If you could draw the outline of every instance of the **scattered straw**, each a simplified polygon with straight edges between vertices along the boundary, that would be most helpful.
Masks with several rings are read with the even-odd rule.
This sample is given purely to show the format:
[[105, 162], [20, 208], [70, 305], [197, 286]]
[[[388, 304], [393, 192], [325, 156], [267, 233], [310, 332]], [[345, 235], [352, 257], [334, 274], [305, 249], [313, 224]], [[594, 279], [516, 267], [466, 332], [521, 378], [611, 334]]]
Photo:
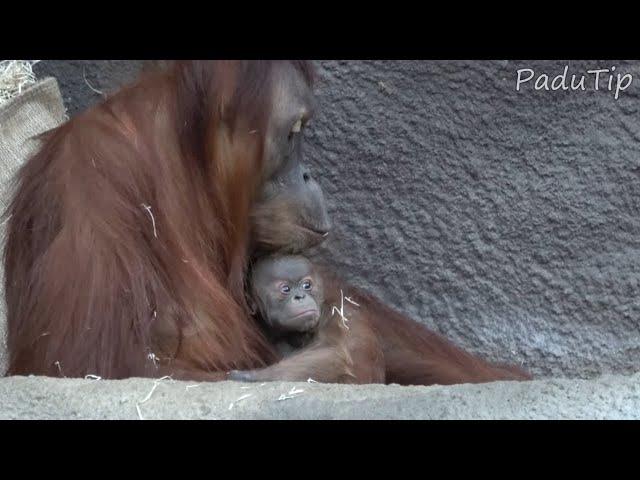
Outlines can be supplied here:
[[379, 81], [378, 84], [381, 89], [387, 93], [390, 94], [392, 93], [392, 89], [384, 82], [383, 81]]
[[188, 389], [195, 388], [201, 386], [201, 384], [195, 384], [193, 385], [187, 385], [185, 388], [185, 390], [190, 390]]
[[61, 376], [65, 378], [67, 377], [63, 374], [63, 373], [62, 369], [61, 364], [59, 361], [55, 361], [54, 363], [57, 367]]
[[106, 95], [101, 91], [93, 87], [89, 82], [86, 76], [86, 72], [84, 68], [83, 69], [83, 76], [85, 84], [94, 92], [100, 95], [104, 98], [106, 98]]
[[297, 390], [295, 386], [291, 388], [291, 390], [286, 394], [281, 394], [279, 398], [276, 400], [281, 401], [295, 398], [304, 392], [304, 390], [302, 389], [298, 389]]
[[144, 399], [139, 402], [139, 404], [142, 404], [149, 400], [159, 384], [158, 382], [154, 382], [152, 388]]
[[157, 364], [158, 358], [153, 352], [150, 352], [147, 356], [148, 359], [151, 360], [156, 368], [156, 369], [158, 368]]
[[311, 378], [308, 378], [307, 381], [307, 383], [318, 383], [317, 381]]
[[151, 210], [151, 206], [150, 206], [143, 203], [140, 205], [147, 211], [150, 216], [152, 221], [154, 237], [157, 238], [157, 233], [156, 228], [155, 219]]
[[144, 399], [136, 403], [136, 409], [140, 420], [144, 420], [140, 409], [140, 405], [148, 401], [151, 397], [159, 385], [162, 381], [167, 379], [172, 380], [171, 376], [164, 376], [160, 378], [155, 380], [154, 381], [152, 388]]
[[84, 376], [85, 381], [86, 380], [90, 380], [79, 385], [79, 387], [83, 387], [89, 385], [90, 385], [98, 381], [103, 380], [101, 376], [96, 375], [92, 374], [88, 374]]
[[360, 306], [360, 305], [351, 299], [351, 298], [347, 296], [343, 297], [350, 303], [358, 307]]
[[2, 60], [0, 63], [0, 104], [4, 103], [12, 98], [21, 94], [27, 87], [36, 83], [36, 78], [32, 68], [40, 60]]
[[348, 330], [349, 330], [349, 326], [347, 324], [348, 320], [344, 314], [344, 297], [342, 289], [340, 290], [341, 294], [341, 306], [339, 310], [336, 306], [332, 306], [332, 315], [333, 315], [337, 312], [341, 318], [343, 326]]
[[254, 395], [252, 394], [246, 394], [244, 395], [243, 395], [233, 402], [230, 403], [228, 410], [231, 410], [235, 405], [236, 404], [243, 400], [244, 400]]

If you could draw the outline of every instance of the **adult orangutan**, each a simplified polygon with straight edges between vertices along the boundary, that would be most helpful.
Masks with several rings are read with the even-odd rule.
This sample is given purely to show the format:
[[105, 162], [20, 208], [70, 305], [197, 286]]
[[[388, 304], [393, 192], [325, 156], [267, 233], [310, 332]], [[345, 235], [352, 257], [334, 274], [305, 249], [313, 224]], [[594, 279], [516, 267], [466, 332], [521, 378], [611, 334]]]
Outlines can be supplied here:
[[[243, 291], [247, 261], [253, 251], [300, 252], [322, 241], [330, 227], [321, 190], [303, 165], [301, 131], [313, 110], [311, 66], [303, 61], [181, 61], [144, 74], [139, 81], [43, 136], [41, 149], [19, 171], [14, 198], [6, 213], [5, 280], [8, 321], [9, 375], [30, 374], [77, 377], [92, 374], [107, 378], [173, 375], [175, 379], [221, 380], [229, 370], [255, 369], [273, 363], [278, 356], [250, 315]], [[360, 300], [373, 315], [384, 339], [387, 380], [403, 383], [456, 383], [475, 380], [471, 355], [433, 356], [434, 351], [458, 351], [451, 344], [435, 339], [426, 328], [389, 310], [377, 300], [364, 294]], [[482, 380], [508, 378], [503, 370], [495, 369]]]
[[251, 246], [250, 211], [269, 201], [278, 208], [262, 208], [263, 220], [276, 222], [280, 237], [274, 247], [301, 250], [320, 242], [330, 226], [321, 191], [302, 163], [300, 132], [312, 112], [311, 67], [305, 62], [178, 61], [168, 69], [149, 72], [141, 80], [47, 134], [40, 151], [20, 170], [16, 194], [9, 209], [5, 258], [8, 323], [9, 373], [78, 376], [93, 374], [108, 378], [173, 374], [175, 378], [220, 379], [231, 368], [258, 366], [273, 359], [272, 349], [247, 314], [243, 290], [246, 259]]

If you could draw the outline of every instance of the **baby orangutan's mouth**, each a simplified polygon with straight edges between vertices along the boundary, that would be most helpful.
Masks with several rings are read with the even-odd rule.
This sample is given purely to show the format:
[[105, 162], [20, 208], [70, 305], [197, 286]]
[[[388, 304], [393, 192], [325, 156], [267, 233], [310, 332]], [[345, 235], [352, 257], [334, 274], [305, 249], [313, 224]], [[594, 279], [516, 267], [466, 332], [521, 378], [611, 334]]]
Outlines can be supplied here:
[[308, 309], [310, 310], [306, 310], [292, 317], [292, 319], [298, 319], [302, 317], [309, 316], [317, 316], [318, 312], [318, 310], [316, 309]]
[[308, 332], [313, 330], [317, 327], [319, 320], [319, 311], [316, 309], [309, 309], [304, 311], [297, 314], [289, 319], [288, 324], [290, 329], [300, 332]]

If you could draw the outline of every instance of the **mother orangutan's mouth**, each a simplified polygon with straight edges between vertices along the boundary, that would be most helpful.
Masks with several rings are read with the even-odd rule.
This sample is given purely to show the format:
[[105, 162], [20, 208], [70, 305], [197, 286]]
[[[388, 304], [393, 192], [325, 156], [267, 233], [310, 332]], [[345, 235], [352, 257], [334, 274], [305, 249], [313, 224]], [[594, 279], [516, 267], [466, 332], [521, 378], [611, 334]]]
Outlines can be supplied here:
[[319, 230], [312, 227], [304, 226], [300, 225], [300, 228], [311, 233], [315, 235], [318, 235], [324, 237], [328, 236], [329, 232], [328, 230]]

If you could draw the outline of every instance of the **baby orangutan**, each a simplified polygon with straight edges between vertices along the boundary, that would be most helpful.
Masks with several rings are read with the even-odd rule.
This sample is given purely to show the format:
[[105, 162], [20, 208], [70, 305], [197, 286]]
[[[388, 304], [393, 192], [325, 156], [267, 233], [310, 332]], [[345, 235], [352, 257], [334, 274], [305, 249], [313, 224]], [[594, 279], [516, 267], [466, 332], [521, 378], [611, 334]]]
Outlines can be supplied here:
[[[347, 296], [346, 303], [336, 285], [324, 282], [330, 278], [303, 256], [270, 256], [257, 261], [250, 275], [249, 304], [258, 313], [259, 320], [263, 323], [272, 342], [276, 344], [283, 358], [280, 362], [262, 369], [230, 372], [228, 379], [247, 381], [305, 381], [309, 379], [327, 383], [385, 383], [384, 358], [377, 336], [372, 330], [366, 320], [354, 315], [357, 307]], [[339, 306], [343, 310], [340, 316]]]
[[373, 296], [353, 287], [343, 294], [338, 281], [328, 272], [301, 256], [272, 255], [258, 260], [249, 276], [249, 304], [256, 313], [272, 343], [278, 347], [282, 358], [279, 362], [262, 369], [229, 372], [227, 379], [245, 381], [306, 381], [310, 379], [326, 383], [396, 383], [404, 385], [422, 385], [489, 382], [500, 380], [529, 380], [531, 376], [517, 366], [492, 364], [458, 347], [443, 337], [378, 301]]

